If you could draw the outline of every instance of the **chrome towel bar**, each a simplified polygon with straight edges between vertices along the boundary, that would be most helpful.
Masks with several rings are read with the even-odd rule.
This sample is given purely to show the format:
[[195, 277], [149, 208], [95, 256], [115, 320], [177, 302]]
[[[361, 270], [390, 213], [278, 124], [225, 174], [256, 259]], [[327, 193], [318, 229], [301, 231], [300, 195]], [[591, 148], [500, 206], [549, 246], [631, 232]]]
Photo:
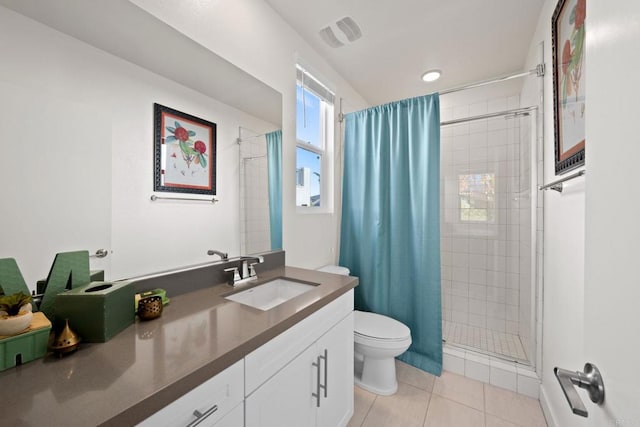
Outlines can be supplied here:
[[547, 184], [539, 186], [539, 190], [544, 190], [551, 189], [559, 192], [563, 192], [563, 183], [586, 174], [586, 170], [583, 169], [570, 175], [568, 175], [562, 178]]
[[151, 201], [164, 200], [169, 200], [190, 201], [203, 201], [212, 203], [216, 203], [220, 201], [215, 197], [208, 199], [191, 198], [183, 197], [168, 197], [153, 195], [151, 195], [150, 199]]

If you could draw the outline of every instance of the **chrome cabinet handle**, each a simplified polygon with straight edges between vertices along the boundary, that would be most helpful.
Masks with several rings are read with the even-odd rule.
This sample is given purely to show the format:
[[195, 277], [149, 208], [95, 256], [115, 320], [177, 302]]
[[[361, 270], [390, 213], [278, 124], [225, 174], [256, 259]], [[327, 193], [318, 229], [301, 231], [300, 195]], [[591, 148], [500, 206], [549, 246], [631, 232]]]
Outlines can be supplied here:
[[317, 371], [317, 376], [316, 388], [316, 392], [312, 393], [312, 397], [316, 397], [316, 406], [320, 408], [320, 401], [321, 397], [320, 392], [320, 388], [322, 387], [320, 383], [320, 360], [321, 356], [316, 357], [316, 362], [312, 363], [312, 366], [316, 367]]
[[327, 398], [328, 388], [328, 350], [326, 349], [324, 350], [324, 354], [323, 356], [319, 356], [319, 358], [324, 360], [324, 385], [320, 386], [322, 387], [324, 391], [324, 397]]
[[559, 382], [565, 396], [574, 414], [579, 415], [584, 417], [588, 417], [588, 412], [577, 392], [574, 385], [586, 389], [592, 402], [599, 404], [604, 403], [604, 386], [601, 374], [595, 365], [589, 363], [585, 363], [584, 372], [577, 371], [569, 371], [561, 368], [555, 367], [554, 372]]
[[217, 405], [213, 405], [212, 407], [208, 409], [204, 412], [200, 412], [198, 409], [194, 410], [193, 415], [197, 418], [191, 422], [186, 426], [189, 427], [194, 427], [201, 423], [203, 421], [208, 417], [217, 411], [218, 409]]

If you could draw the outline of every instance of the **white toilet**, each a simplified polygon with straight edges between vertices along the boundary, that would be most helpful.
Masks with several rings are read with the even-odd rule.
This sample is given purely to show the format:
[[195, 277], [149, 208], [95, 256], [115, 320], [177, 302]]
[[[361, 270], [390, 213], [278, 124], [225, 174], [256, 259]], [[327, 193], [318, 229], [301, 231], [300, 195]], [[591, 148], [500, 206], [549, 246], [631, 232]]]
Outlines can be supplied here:
[[[357, 386], [379, 395], [391, 395], [396, 393], [398, 387], [395, 366], [395, 357], [403, 353], [408, 349], [412, 342], [409, 328], [402, 323], [389, 317], [378, 314], [355, 310], [354, 315], [354, 379]], [[335, 274], [349, 275], [349, 269], [344, 267], [329, 265], [317, 270]]]

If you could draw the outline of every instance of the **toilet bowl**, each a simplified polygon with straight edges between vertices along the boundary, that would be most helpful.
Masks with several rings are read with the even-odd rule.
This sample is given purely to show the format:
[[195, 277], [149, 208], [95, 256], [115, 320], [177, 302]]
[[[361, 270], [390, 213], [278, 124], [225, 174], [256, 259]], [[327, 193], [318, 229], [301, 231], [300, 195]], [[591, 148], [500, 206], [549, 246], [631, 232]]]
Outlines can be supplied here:
[[[397, 390], [398, 386], [396, 377], [395, 358], [406, 351], [412, 343], [409, 328], [402, 323], [389, 317], [374, 313], [358, 311], [354, 312], [354, 381], [359, 387], [379, 395], [393, 395]], [[349, 268], [329, 265], [318, 270], [335, 274], [349, 275]]]

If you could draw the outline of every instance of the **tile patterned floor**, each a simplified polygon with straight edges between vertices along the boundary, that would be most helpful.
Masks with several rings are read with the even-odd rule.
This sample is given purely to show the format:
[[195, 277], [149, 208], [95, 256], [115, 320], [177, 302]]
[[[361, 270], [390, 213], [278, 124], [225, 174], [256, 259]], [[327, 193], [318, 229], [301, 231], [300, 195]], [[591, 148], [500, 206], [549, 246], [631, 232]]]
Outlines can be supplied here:
[[398, 392], [392, 396], [378, 396], [354, 386], [354, 414], [347, 427], [511, 427], [547, 427], [540, 405], [537, 400], [451, 373], [444, 371], [441, 377], [436, 377], [401, 362], [396, 362], [399, 385]]
[[527, 362], [528, 360], [524, 347], [519, 336], [517, 335], [499, 332], [448, 321], [443, 321], [443, 338], [448, 343], [503, 356], [517, 360]]

